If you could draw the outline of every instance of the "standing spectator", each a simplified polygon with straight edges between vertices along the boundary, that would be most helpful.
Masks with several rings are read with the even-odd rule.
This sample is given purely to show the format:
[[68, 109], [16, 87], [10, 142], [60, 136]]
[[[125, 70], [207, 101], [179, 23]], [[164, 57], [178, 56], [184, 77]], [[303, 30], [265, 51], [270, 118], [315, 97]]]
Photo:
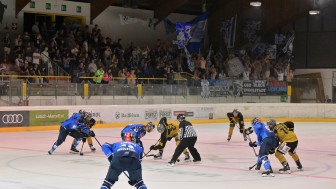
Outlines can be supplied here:
[[106, 72], [105, 73], [102, 79], [102, 83], [104, 84], [108, 84], [111, 79], [112, 81], [112, 70], [110, 69]]
[[32, 27], [32, 33], [36, 35], [40, 33], [39, 24], [38, 20], [37, 22], [36, 20], [34, 24]]
[[197, 135], [194, 129], [194, 128], [190, 122], [185, 120], [185, 115], [183, 114], [179, 114], [176, 119], [180, 122], [179, 126], [180, 134], [179, 132], [180, 141], [181, 141], [176, 148], [171, 160], [168, 164], [170, 166], [174, 166], [176, 161], [183, 151], [187, 148], [194, 159], [193, 162], [196, 163], [201, 162], [201, 158], [200, 155], [195, 147], [194, 147], [197, 140]]
[[[94, 77], [97, 70], [97, 66], [94, 61], [95, 60], [91, 60], [90, 64], [88, 66], [89, 77]], [[89, 80], [92, 81], [90, 82], [94, 83], [93, 78]]]
[[102, 80], [103, 77], [105, 73], [104, 69], [102, 65], [100, 65], [99, 68], [95, 73], [95, 78], [92, 80], [97, 84], [101, 84]]
[[35, 50], [33, 54], [33, 59], [32, 63], [35, 64], [40, 65], [41, 55], [38, 48], [35, 48]]
[[2, 40], [4, 49], [4, 60], [7, 61], [8, 59], [9, 54], [10, 56], [11, 48], [11, 41], [9, 35], [9, 33], [7, 32]]

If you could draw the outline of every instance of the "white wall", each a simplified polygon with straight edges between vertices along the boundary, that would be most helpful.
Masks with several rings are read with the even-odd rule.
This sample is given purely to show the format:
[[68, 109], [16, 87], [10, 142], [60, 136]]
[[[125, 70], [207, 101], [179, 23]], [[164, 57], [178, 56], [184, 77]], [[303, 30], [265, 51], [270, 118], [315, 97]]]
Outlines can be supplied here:
[[[149, 18], [153, 18], [154, 14], [153, 11], [137, 9], [110, 6], [95, 19], [93, 21], [93, 25], [98, 24], [99, 28], [101, 29], [104, 36], [108, 36], [114, 40], [121, 38], [123, 39], [122, 43], [124, 47], [132, 41], [136, 45], [144, 46], [148, 44], [153, 46], [159, 37], [163, 42], [165, 38], [166, 39], [176, 38], [176, 34], [172, 34], [168, 35], [165, 34], [164, 25], [162, 21], [156, 26], [155, 30], [145, 25], [137, 24], [121, 25], [120, 22], [119, 14], [144, 19]], [[168, 18], [174, 22], [179, 21], [191, 21], [196, 16], [190, 15], [177, 14], [173, 13]]]

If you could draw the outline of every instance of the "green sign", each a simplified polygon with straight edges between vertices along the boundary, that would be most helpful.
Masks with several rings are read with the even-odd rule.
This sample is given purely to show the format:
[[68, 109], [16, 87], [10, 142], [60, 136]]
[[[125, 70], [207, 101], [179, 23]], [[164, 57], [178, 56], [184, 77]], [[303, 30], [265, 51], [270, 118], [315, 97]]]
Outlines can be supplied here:
[[77, 6], [76, 8], [76, 12], [79, 13], [83, 12], [81, 10], [81, 6]]
[[41, 126], [56, 125], [60, 125], [60, 123], [67, 119], [68, 119], [69, 111], [67, 110], [33, 110], [29, 111], [29, 125], [32, 126]]
[[280, 99], [281, 102], [287, 102], [287, 96], [281, 96]]
[[35, 1], [31, 1], [30, 4], [30, 8], [35, 8]]
[[67, 5], [61, 5], [61, 11], [67, 11]]
[[46, 3], [46, 10], [51, 10], [51, 3]]

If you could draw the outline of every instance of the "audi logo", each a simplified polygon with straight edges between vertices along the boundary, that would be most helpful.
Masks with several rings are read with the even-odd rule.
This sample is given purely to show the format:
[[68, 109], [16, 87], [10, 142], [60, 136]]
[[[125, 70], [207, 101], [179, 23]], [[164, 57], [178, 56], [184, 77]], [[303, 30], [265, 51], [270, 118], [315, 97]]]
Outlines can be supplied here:
[[22, 123], [23, 121], [23, 115], [21, 114], [4, 114], [2, 117], [2, 122], [5, 124]]

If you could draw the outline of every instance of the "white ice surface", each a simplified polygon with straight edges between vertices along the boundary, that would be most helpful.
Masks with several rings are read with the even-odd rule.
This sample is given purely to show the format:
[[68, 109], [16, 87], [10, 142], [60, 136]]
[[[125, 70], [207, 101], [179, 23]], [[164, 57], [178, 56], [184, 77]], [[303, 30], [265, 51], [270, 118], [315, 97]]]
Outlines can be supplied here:
[[[248, 168], [256, 162], [253, 151], [243, 139], [236, 127], [230, 143], [226, 141], [228, 130], [227, 124], [212, 124], [194, 125], [198, 135], [196, 146], [202, 157], [202, 164], [194, 164], [190, 162], [177, 163], [175, 167], [166, 167], [176, 147], [173, 141], [168, 142], [162, 160], [155, 160], [151, 157], [143, 159], [143, 179], [149, 189], [169, 189], [173, 188], [190, 189], [262, 189], [266, 188], [279, 189], [291, 188], [308, 189], [336, 189], [336, 123], [312, 123], [295, 123], [295, 131], [299, 138], [299, 143], [297, 151], [305, 171], [297, 171], [295, 163], [287, 153], [286, 157], [292, 170], [292, 174], [279, 174], [278, 170], [281, 166], [277, 159], [272, 155], [270, 159], [275, 174], [274, 178], [264, 178], [253, 170], [249, 171]], [[0, 133], [0, 189], [99, 189], [104, 179], [108, 169], [108, 162], [94, 139], [94, 145], [98, 150], [94, 153], [90, 152], [88, 145], [84, 145], [84, 156], [69, 153], [72, 138], [68, 137], [66, 141], [51, 156], [46, 153], [58, 137], [58, 131], [46, 131], [44, 132], [22, 132]], [[95, 129], [96, 137], [101, 143], [107, 142], [112, 143], [119, 140], [121, 128], [113, 129]], [[158, 140], [160, 133], [154, 132], [146, 135], [143, 139], [146, 153], [150, 146]], [[113, 188], [125, 189], [134, 187], [128, 185], [126, 177], [122, 174]], [[250, 135], [255, 140], [255, 134]]]

